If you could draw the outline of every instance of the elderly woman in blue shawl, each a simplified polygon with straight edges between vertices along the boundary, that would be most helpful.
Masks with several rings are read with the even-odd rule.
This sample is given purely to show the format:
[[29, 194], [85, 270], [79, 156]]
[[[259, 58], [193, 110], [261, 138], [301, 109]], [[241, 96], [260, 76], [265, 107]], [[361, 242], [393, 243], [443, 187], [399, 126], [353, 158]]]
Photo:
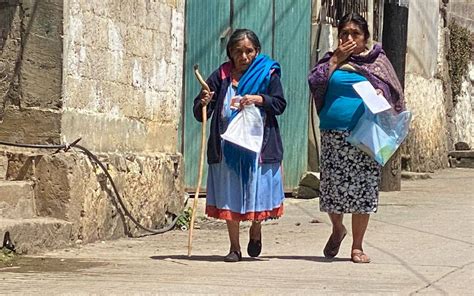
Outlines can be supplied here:
[[[280, 79], [281, 72], [279, 64], [268, 57], [260, 53], [261, 45], [255, 33], [246, 29], [238, 29], [231, 36], [227, 45], [227, 55], [230, 60], [219, 67], [207, 80], [211, 93], [204, 90], [194, 99], [194, 117], [201, 122], [203, 105], [207, 105], [207, 118], [212, 116], [207, 151], [207, 158], [209, 163], [207, 186], [206, 213], [209, 217], [226, 220], [230, 242], [230, 250], [223, 260], [227, 262], [236, 262], [242, 259], [239, 240], [240, 221], [252, 221], [247, 249], [249, 256], [256, 257], [260, 255], [262, 247], [261, 222], [268, 219], [280, 217], [283, 213], [283, 204], [284, 196], [281, 165], [283, 154], [282, 142], [276, 117], [284, 112], [286, 104]], [[259, 108], [264, 126], [264, 134], [260, 153], [255, 153], [223, 140], [221, 136], [240, 109], [253, 104]], [[236, 97], [240, 99], [239, 108], [233, 108]]]

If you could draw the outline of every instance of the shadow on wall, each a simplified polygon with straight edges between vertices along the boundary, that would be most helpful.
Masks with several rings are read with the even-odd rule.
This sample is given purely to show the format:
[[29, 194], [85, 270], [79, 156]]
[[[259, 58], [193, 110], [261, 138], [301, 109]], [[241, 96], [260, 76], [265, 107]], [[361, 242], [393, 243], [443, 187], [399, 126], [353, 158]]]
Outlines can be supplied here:
[[[15, 95], [19, 87], [19, 74], [22, 62], [24, 43], [28, 36], [36, 13], [39, 1], [36, 1], [32, 8], [31, 12], [28, 12], [30, 20], [26, 27], [23, 23], [25, 16], [25, 11], [23, 10], [19, 0], [0, 0], [0, 121], [3, 121], [5, 107], [10, 103], [15, 105], [19, 105], [19, 96]], [[16, 17], [19, 21], [19, 24], [15, 24]], [[17, 39], [11, 41], [8, 39]]]

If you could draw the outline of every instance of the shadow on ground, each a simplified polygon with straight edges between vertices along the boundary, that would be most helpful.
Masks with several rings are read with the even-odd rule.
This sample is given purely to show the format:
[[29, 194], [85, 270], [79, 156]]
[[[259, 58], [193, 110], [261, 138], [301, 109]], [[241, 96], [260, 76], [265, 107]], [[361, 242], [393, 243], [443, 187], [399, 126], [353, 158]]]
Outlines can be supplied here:
[[[335, 262], [344, 262], [351, 261], [350, 258], [338, 258], [328, 259], [322, 256], [262, 256], [257, 258], [243, 257], [241, 261], [267, 261], [275, 259], [282, 260], [304, 260], [308, 261], [328, 263]], [[191, 256], [183, 255], [164, 255], [162, 256], [151, 256], [150, 258], [154, 260], [176, 260], [193, 261], [216, 262], [223, 262], [224, 256], [210, 255], [195, 255]]]
[[74, 272], [100, 266], [107, 265], [103, 262], [97, 262], [87, 261], [76, 259], [45, 258], [43, 257], [27, 257], [19, 256], [5, 264], [0, 264], [0, 272], [25, 273], [62, 272]]

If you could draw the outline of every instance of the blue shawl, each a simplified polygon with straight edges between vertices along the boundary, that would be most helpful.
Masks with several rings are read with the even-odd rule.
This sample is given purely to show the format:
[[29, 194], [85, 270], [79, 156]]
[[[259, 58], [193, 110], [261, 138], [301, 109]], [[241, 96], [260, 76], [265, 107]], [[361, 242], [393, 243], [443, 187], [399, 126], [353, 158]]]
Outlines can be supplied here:
[[254, 60], [239, 81], [239, 84], [237, 90], [237, 94], [243, 96], [247, 94], [254, 94], [265, 93], [269, 84], [271, 76], [276, 70], [276, 74], [281, 77], [281, 69], [279, 64], [265, 55], [259, 54]]
[[[275, 73], [281, 77], [281, 69], [279, 64], [265, 55], [259, 53], [252, 63], [239, 80], [239, 84], [237, 90], [237, 94], [243, 96], [247, 94], [257, 94], [266, 93], [272, 74]], [[246, 184], [250, 176], [251, 171], [255, 171], [257, 154], [234, 144], [224, 141], [223, 151], [226, 161], [230, 168], [238, 172], [240, 168], [242, 179], [244, 184]]]

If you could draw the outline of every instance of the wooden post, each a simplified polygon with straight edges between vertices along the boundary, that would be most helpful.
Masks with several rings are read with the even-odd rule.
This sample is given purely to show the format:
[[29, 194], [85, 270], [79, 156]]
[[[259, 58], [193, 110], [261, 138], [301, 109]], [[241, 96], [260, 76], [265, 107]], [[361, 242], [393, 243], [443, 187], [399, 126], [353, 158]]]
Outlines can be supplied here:
[[[402, 86], [404, 88], [405, 74], [405, 64], [407, 48], [408, 5], [408, 1], [402, 1], [404, 4], [396, 3], [392, 3], [396, 1], [387, 1], [384, 6], [384, 14], [382, 40], [383, 47], [389, 59], [393, 65]], [[401, 156], [400, 151], [397, 151], [390, 161], [386, 164], [382, 170], [382, 175], [380, 187], [379, 186], [380, 191], [399, 191], [401, 188]]]

